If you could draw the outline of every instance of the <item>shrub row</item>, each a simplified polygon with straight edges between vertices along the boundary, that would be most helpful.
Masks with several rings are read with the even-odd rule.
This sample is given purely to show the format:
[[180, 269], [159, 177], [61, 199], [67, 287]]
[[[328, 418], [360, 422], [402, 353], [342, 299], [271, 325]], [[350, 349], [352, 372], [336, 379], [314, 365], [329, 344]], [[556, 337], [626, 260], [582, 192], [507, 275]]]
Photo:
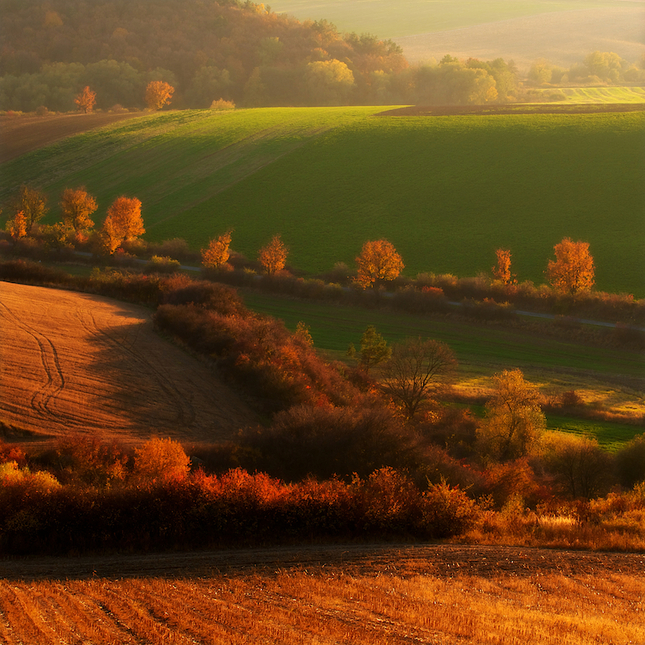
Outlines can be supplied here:
[[464, 531], [476, 518], [476, 505], [461, 491], [441, 483], [422, 493], [406, 476], [389, 469], [382, 469], [363, 479], [356, 477], [349, 483], [333, 480], [319, 482], [309, 479], [297, 484], [286, 485], [263, 474], [251, 475], [237, 468], [220, 476], [198, 473], [183, 480], [167, 481], [104, 490], [46, 486], [47, 482], [26, 481], [6, 482], [0, 488], [0, 502], [4, 510], [0, 525], [0, 552], [14, 554], [83, 552], [115, 549], [120, 551], [153, 549], [254, 545], [323, 540], [429, 539], [447, 537]]

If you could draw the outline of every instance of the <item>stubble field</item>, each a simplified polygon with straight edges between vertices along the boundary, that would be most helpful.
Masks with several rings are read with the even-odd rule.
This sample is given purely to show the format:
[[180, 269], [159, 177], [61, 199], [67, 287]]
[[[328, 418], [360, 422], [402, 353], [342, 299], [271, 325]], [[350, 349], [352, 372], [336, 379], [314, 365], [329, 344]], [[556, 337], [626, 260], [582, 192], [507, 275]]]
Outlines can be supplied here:
[[239, 428], [256, 422], [257, 418], [236, 394], [205, 365], [159, 337], [153, 330], [150, 310], [100, 297], [54, 289], [0, 282], [0, 327], [3, 333], [0, 348], [0, 422], [26, 432], [36, 441], [77, 434], [89, 434], [103, 441], [115, 438], [125, 442], [143, 441], [154, 435], [169, 436], [181, 441], [216, 441], [228, 438]]
[[645, 561], [642, 555], [590, 554], [518, 548], [442, 546], [394, 547], [353, 547], [349, 546], [141, 556], [83, 558], [70, 562], [43, 558], [26, 562], [0, 563], [0, 638], [8, 645], [44, 645], [64, 643], [230, 644], [253, 643], [385, 644], [422, 643], [441, 645], [461, 643], [566, 645], [636, 643], [645, 641]]

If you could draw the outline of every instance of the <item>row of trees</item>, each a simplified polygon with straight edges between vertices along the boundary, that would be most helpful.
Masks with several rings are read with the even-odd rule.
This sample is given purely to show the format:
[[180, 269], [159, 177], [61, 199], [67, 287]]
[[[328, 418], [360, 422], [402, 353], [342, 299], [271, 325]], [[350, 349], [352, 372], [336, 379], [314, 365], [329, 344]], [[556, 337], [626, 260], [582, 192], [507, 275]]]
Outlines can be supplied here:
[[[557, 291], [573, 294], [591, 290], [594, 284], [594, 263], [588, 243], [565, 238], [554, 246], [555, 260], [549, 260], [546, 272], [548, 280]], [[91, 217], [98, 208], [96, 200], [83, 186], [75, 189], [65, 189], [60, 202], [63, 221], [43, 229], [62, 245], [75, 241], [86, 241], [95, 224]], [[356, 259], [357, 271], [355, 281], [362, 289], [372, 288], [377, 291], [386, 283], [395, 280], [404, 268], [403, 260], [392, 243], [383, 239], [366, 241]], [[96, 238], [102, 251], [112, 254], [125, 241], [134, 240], [145, 232], [141, 211], [141, 202], [136, 198], [120, 196], [111, 205]], [[33, 235], [36, 224], [47, 214], [47, 198], [42, 191], [23, 185], [12, 203], [13, 217], [7, 221], [6, 229], [14, 239]], [[286, 266], [288, 250], [280, 235], [275, 235], [268, 244], [259, 250], [258, 261], [268, 276], [278, 275]], [[228, 267], [232, 229], [211, 241], [201, 252], [203, 267], [221, 270]], [[517, 282], [511, 268], [511, 252], [507, 249], [496, 249], [497, 263], [492, 269], [492, 273], [499, 282], [507, 287]], [[160, 95], [164, 98], [163, 86]]]
[[[145, 233], [141, 211], [141, 201], [133, 197], [119, 196], [109, 207], [101, 228], [94, 233], [95, 223], [91, 217], [98, 209], [97, 200], [83, 187], [65, 189], [59, 204], [63, 217], [62, 221], [49, 226], [40, 226], [40, 232], [48, 236], [55, 245], [63, 246], [86, 242], [93, 235], [97, 248], [106, 253], [112, 254], [126, 241], [131, 241]], [[43, 192], [23, 184], [11, 205], [13, 217], [7, 221], [6, 229], [14, 239], [32, 236], [38, 224], [47, 213], [47, 199]]]
[[0, 110], [32, 111], [42, 105], [53, 111], [70, 111], [79, 92], [88, 86], [94, 89], [97, 109], [110, 109], [116, 105], [137, 109], [150, 102], [143, 100], [145, 89], [151, 82], [162, 82], [179, 89], [175, 102], [178, 107], [208, 108], [213, 100], [224, 99], [246, 107], [293, 105], [383, 104], [479, 104], [512, 100], [518, 95], [517, 69], [500, 58], [489, 62], [472, 59], [463, 62], [447, 55], [439, 63], [420, 65], [387, 71], [377, 69], [362, 73], [347, 59], [327, 58], [304, 61], [291, 71], [263, 65], [254, 68], [241, 85], [232, 82], [230, 70], [213, 67], [201, 68], [186, 88], [182, 88], [176, 74], [163, 68], [140, 72], [127, 62], [107, 60], [85, 65], [78, 63], [52, 63], [35, 73], [0, 77]]
[[[555, 260], [549, 260], [546, 272], [547, 277], [552, 287], [558, 291], [573, 294], [591, 290], [594, 284], [595, 269], [588, 243], [581, 241], [574, 242], [569, 238], [565, 238], [554, 246]], [[360, 253], [356, 258], [357, 270], [355, 281], [362, 289], [372, 288], [378, 291], [385, 283], [395, 280], [404, 268], [403, 260], [391, 242], [381, 239], [365, 242]], [[276, 234], [269, 244], [260, 250], [258, 259], [267, 275], [275, 275], [285, 268], [288, 254], [288, 250], [280, 236]], [[202, 263], [206, 268], [223, 269], [230, 258], [231, 230], [212, 240], [206, 248], [202, 250]], [[492, 273], [499, 282], [506, 286], [516, 284], [515, 276], [511, 270], [511, 252], [507, 249], [496, 249], [497, 264], [492, 269]]]

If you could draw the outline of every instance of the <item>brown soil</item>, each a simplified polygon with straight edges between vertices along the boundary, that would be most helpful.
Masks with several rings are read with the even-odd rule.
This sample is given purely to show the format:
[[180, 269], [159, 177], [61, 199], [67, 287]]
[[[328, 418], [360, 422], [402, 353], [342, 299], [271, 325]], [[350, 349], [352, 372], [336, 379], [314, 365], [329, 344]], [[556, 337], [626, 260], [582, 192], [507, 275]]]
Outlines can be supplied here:
[[428, 575], [451, 578], [460, 575], [496, 578], [501, 576], [524, 577], [537, 574], [590, 575], [618, 574], [645, 575], [645, 554], [606, 553], [556, 550], [519, 547], [464, 545], [330, 545], [323, 546], [289, 547], [136, 555], [87, 556], [74, 558], [41, 557], [0, 560], [0, 578], [18, 580], [147, 577], [182, 578], [221, 575], [239, 575], [290, 570], [305, 570], [312, 573], [326, 572], [329, 576], [339, 572], [354, 576], [387, 574], [402, 577]]
[[381, 112], [376, 116], [436, 116], [459, 115], [486, 115], [529, 114], [589, 114], [610, 112], [615, 113], [638, 111], [645, 111], [645, 104], [525, 104], [507, 104], [505, 105], [491, 105], [483, 106], [479, 105], [465, 106], [410, 106]]
[[115, 122], [141, 116], [140, 112], [119, 114], [112, 113], [71, 114], [53, 115], [40, 117], [36, 116], [30, 116], [0, 117], [0, 132], [2, 136], [2, 144], [0, 148], [0, 164], [26, 153], [61, 139], [89, 130], [105, 126]]
[[[0, 327], [2, 334], [0, 350], [0, 421], [12, 427], [29, 431], [37, 441], [61, 436], [90, 433], [101, 438], [137, 442], [153, 436], [169, 436], [182, 441], [218, 441], [231, 438], [238, 429], [257, 422], [257, 418], [240, 398], [206, 365], [159, 337], [153, 329], [150, 310], [101, 297], [54, 289], [0, 282]], [[8, 434], [7, 439], [16, 440], [21, 436]]]

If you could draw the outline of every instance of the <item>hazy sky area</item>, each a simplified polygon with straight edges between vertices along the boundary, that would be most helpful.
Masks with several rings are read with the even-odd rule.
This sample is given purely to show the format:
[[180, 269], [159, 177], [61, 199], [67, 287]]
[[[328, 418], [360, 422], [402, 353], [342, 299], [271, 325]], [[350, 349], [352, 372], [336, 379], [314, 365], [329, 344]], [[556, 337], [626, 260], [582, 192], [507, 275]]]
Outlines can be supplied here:
[[342, 31], [369, 32], [381, 38], [391, 38], [402, 47], [407, 58], [412, 62], [444, 57], [447, 53], [461, 58], [470, 56], [485, 59], [500, 57], [514, 60], [520, 68], [527, 67], [537, 58], [544, 58], [557, 65], [568, 67], [594, 50], [613, 51], [632, 63], [645, 54], [645, 0], [591, 2], [571, 0], [556, 2], [545, 0], [503, 0], [495, 2], [463, 0], [279, 0], [270, 4], [273, 11], [289, 13], [300, 19], [328, 19]]

